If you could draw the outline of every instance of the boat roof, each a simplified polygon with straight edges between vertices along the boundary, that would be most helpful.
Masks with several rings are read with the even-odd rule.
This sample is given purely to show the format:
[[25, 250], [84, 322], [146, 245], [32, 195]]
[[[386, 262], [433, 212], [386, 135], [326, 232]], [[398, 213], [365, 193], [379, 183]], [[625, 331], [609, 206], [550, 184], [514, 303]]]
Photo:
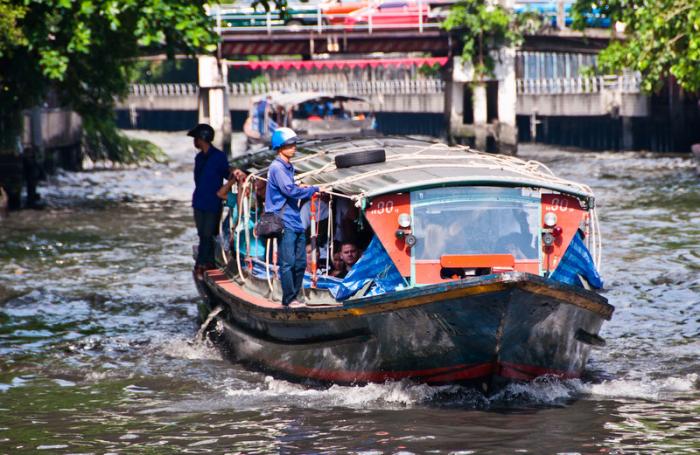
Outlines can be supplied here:
[[255, 103], [259, 102], [269, 97], [272, 104], [282, 106], [286, 108], [292, 107], [310, 101], [322, 102], [329, 101], [355, 101], [368, 102], [365, 98], [343, 94], [339, 94], [328, 92], [288, 92], [275, 91], [267, 94], [258, 96], [253, 99]]
[[[297, 156], [292, 160], [299, 178], [308, 184], [330, 186], [334, 192], [339, 192], [357, 199], [427, 187], [465, 185], [528, 187], [548, 189], [587, 199], [593, 197], [593, 193], [588, 186], [557, 177], [543, 164], [536, 161], [526, 161], [516, 157], [485, 153], [463, 146], [451, 146], [434, 140], [411, 137], [379, 137], [375, 138], [335, 138], [307, 141], [299, 144]], [[347, 168], [336, 168], [334, 158], [338, 155], [372, 150], [385, 149], [386, 162], [352, 166]], [[277, 154], [269, 149], [263, 149], [234, 161], [233, 165], [262, 175]]]

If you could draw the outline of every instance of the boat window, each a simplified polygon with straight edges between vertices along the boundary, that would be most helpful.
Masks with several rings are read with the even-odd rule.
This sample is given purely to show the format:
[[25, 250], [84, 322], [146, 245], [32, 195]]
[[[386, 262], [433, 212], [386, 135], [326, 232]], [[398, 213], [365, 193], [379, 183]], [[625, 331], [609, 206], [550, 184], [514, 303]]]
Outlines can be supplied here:
[[538, 259], [538, 244], [540, 203], [538, 197], [534, 197], [524, 190], [513, 188], [453, 187], [411, 192], [411, 204], [413, 212], [413, 233], [417, 240], [414, 250], [414, 259], [439, 260], [442, 255], [451, 254], [512, 254], [516, 259]]

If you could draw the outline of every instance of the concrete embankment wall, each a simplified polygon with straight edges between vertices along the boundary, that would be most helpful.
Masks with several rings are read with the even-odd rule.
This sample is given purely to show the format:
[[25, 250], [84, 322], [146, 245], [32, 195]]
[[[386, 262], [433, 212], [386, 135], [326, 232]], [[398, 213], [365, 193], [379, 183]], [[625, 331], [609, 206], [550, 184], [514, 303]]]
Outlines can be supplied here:
[[59, 108], [37, 108], [23, 113], [23, 131], [18, 145], [14, 150], [0, 150], [0, 184], [8, 194], [8, 204], [10, 209], [20, 208], [22, 188], [26, 185], [28, 206], [32, 206], [38, 202], [39, 197], [36, 190], [39, 180], [61, 168], [71, 170], [79, 170], [84, 159], [81, 148], [82, 130], [82, 122], [79, 116], [73, 112]]

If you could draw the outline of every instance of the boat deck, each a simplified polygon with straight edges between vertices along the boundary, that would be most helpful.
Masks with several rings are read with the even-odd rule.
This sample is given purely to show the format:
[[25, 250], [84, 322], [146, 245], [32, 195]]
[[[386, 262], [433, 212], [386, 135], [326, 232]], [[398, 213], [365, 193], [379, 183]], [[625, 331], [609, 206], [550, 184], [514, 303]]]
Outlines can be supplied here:
[[[249, 292], [219, 269], [214, 269], [205, 272], [205, 280], [222, 291], [256, 306], [267, 309], [284, 310], [288, 310], [278, 301], [272, 300], [259, 295], [255, 291]], [[310, 300], [318, 300], [318, 303], [311, 303], [304, 307], [293, 310], [301, 310], [306, 311], [318, 309], [319, 310], [333, 308], [340, 308], [344, 305], [340, 302], [334, 303], [318, 299], [310, 298]], [[248, 279], [256, 279], [250, 277]]]

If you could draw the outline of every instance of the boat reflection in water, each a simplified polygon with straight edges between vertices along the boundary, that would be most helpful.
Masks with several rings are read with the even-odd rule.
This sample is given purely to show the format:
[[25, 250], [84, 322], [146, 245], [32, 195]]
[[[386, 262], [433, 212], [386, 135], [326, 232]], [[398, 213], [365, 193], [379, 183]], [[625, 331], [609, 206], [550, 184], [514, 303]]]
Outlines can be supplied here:
[[[313, 269], [305, 281], [307, 307], [289, 310], [280, 306], [281, 288], [275, 269], [274, 242], [267, 242], [268, 255], [253, 256], [248, 246], [255, 243], [254, 217], [262, 212], [253, 196], [241, 198], [234, 229], [225, 221], [217, 269], [209, 271], [197, 285], [203, 297], [202, 315], [219, 306], [217, 339], [234, 360], [277, 376], [303, 382], [351, 384], [406, 379], [432, 384], [466, 383], [492, 394], [511, 381], [527, 381], [546, 374], [570, 379], [581, 376], [592, 348], [606, 343], [598, 335], [603, 321], [611, 318], [614, 308], [594, 290], [603, 286], [596, 270], [600, 260], [600, 240], [591, 188], [556, 177], [542, 164], [477, 152], [468, 148], [404, 138], [379, 138], [352, 140], [320, 140], [304, 143], [293, 162], [301, 182], [333, 188], [327, 225], [340, 225], [338, 217], [356, 210], [355, 235], [365, 239], [363, 255], [342, 280]], [[261, 151], [236, 164], [252, 171], [249, 185], [264, 177], [273, 152]], [[333, 229], [323, 227], [311, 234], [321, 250], [327, 244], [328, 264], [333, 252]]]

